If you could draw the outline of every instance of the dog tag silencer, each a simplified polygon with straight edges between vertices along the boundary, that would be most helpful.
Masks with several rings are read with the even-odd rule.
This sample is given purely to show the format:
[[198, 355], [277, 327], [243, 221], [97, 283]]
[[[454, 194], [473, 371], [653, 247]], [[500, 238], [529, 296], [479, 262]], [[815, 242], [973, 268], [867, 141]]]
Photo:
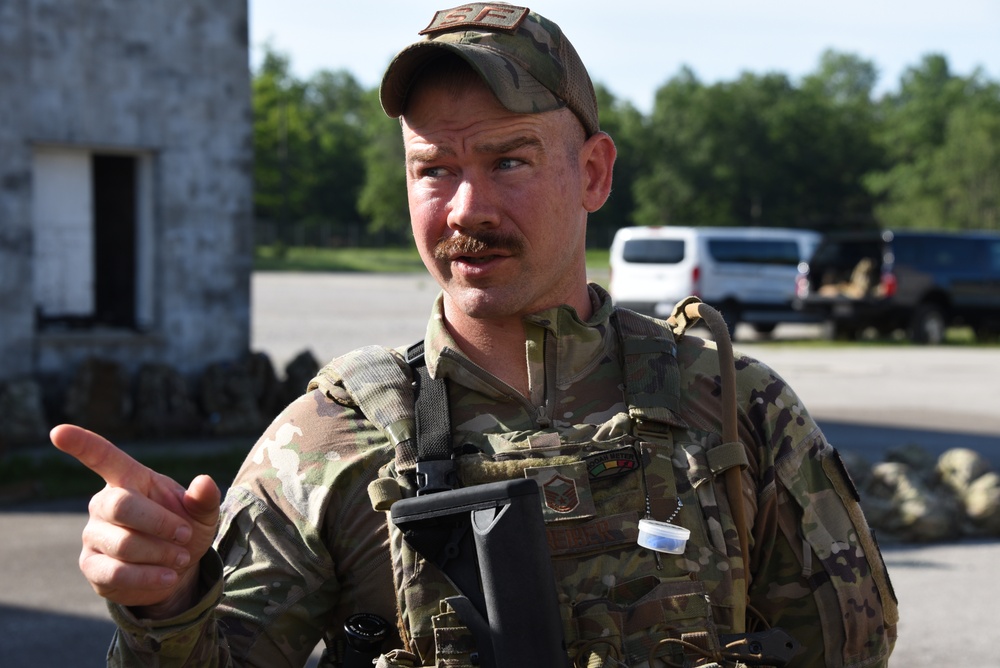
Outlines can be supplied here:
[[637, 542], [641, 546], [657, 552], [672, 554], [682, 554], [685, 549], [686, 543], [690, 535], [690, 530], [670, 523], [646, 519], [641, 519], [638, 524], [639, 532]]

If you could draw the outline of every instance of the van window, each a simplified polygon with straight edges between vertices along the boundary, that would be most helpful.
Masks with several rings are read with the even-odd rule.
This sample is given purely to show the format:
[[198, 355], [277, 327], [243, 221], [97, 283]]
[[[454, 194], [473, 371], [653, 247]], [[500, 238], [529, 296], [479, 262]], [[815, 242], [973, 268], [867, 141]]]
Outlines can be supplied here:
[[684, 241], [671, 239], [632, 239], [626, 241], [623, 246], [622, 255], [624, 261], [634, 263], [676, 264], [682, 261], [684, 257]]
[[797, 266], [801, 260], [798, 244], [794, 240], [730, 239], [709, 239], [708, 244], [709, 252], [715, 260], [721, 263], [742, 263], [784, 265]]

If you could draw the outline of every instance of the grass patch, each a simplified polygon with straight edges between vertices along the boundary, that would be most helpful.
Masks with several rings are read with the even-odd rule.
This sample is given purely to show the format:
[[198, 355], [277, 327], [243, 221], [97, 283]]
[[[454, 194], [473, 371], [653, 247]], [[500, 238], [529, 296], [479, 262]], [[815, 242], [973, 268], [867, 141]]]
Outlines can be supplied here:
[[254, 269], [260, 271], [308, 271], [390, 273], [418, 273], [426, 270], [415, 248], [344, 248], [288, 247], [278, 244], [267, 245], [255, 248]]
[[946, 330], [945, 337], [945, 345], [967, 346], [986, 345], [982, 342], [977, 341], [974, 330], [970, 327], [954, 327]]
[[588, 268], [593, 271], [601, 271], [606, 272], [610, 271], [610, 251], [607, 249], [588, 249], [586, 252], [586, 261]]
[[[828, 340], [821, 337], [795, 339], [787, 338], [779, 339], [759, 338], [753, 341], [753, 345], [792, 346], [806, 348], [882, 347], [924, 347], [910, 342], [901, 331], [891, 336], [880, 336], [870, 331], [857, 340]], [[997, 343], [985, 343], [977, 341], [973, 330], [969, 327], [951, 327], [946, 330], [944, 342], [940, 345], [947, 347], [996, 347]]]
[[[287, 246], [280, 244], [256, 246], [254, 258], [254, 269], [260, 271], [307, 271], [393, 273], [420, 273], [426, 271], [415, 247], [357, 248], [330, 248]], [[605, 249], [587, 250], [587, 266], [596, 276], [605, 276], [609, 270], [609, 251]]]

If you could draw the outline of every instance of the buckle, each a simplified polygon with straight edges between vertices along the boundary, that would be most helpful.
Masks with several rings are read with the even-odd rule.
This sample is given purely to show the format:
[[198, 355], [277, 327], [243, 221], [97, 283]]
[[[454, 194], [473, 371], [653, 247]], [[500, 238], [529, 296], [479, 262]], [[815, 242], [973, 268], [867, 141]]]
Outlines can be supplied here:
[[417, 496], [451, 490], [457, 486], [457, 466], [454, 459], [435, 459], [418, 461], [415, 468], [416, 481], [418, 489]]

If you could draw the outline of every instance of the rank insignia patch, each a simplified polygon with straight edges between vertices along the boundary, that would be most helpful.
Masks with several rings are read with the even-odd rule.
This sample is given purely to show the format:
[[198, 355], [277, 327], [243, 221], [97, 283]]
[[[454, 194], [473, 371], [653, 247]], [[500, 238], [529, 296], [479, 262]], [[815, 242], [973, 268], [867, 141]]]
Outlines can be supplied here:
[[576, 509], [579, 504], [579, 497], [576, 486], [575, 481], [562, 475], [556, 475], [541, 486], [544, 494], [545, 505], [552, 510], [559, 513], [567, 513]]

